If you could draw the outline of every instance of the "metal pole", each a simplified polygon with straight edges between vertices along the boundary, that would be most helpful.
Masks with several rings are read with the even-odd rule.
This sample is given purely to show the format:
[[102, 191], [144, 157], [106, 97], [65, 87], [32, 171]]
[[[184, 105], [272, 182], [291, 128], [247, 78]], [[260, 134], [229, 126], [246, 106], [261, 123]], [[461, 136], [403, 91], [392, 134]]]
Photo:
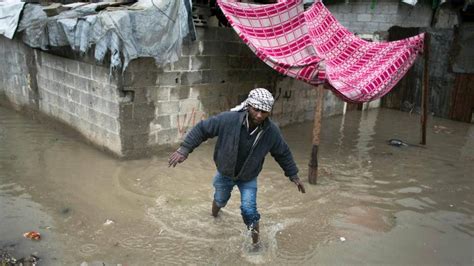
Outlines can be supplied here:
[[323, 99], [324, 93], [323, 84], [316, 87], [317, 92], [317, 96], [315, 109], [314, 114], [314, 124], [313, 128], [312, 147], [311, 158], [310, 158], [308, 175], [309, 183], [312, 184], [317, 184], [318, 166], [318, 159], [317, 159], [320, 140], [320, 134], [322, 115]]
[[428, 65], [429, 57], [430, 36], [428, 32], [425, 33], [424, 48], [424, 63], [423, 78], [422, 101], [421, 106], [422, 104], [421, 125], [421, 140], [419, 144], [426, 145], [426, 131], [428, 115], [429, 85], [429, 63]]

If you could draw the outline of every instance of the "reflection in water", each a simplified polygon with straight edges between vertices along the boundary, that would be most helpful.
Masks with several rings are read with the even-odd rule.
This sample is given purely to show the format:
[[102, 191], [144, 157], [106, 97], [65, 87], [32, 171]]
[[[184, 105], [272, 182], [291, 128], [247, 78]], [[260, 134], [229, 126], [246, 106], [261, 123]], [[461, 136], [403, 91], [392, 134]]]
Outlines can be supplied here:
[[[101, 261], [114, 264], [148, 265], [153, 264], [276, 264], [437, 264], [441, 262], [467, 264], [471, 263], [474, 225], [473, 183], [472, 178], [474, 155], [473, 125], [433, 118], [429, 123], [451, 129], [442, 131], [428, 127], [428, 146], [424, 148], [413, 146], [399, 148], [386, 145], [386, 139], [398, 138], [414, 144], [419, 138], [419, 118], [408, 114], [384, 109], [348, 112], [345, 116], [325, 119], [322, 126], [319, 185], [308, 186], [308, 192], [302, 196], [284, 176], [278, 165], [269, 156], [259, 180], [259, 209], [261, 213], [262, 249], [258, 252], [250, 252], [250, 237], [241, 220], [238, 190], [234, 191], [232, 199], [217, 219], [211, 218], [212, 178], [216, 171], [212, 159], [213, 141], [204, 144], [192, 153], [187, 161], [176, 168], [167, 168], [167, 153], [148, 159], [125, 161], [115, 160], [71, 137], [57, 132], [8, 110], [0, 108], [0, 249], [8, 249], [19, 258], [36, 252], [46, 265]], [[283, 131], [304, 178], [307, 174], [307, 163], [311, 145], [312, 122], [286, 127]], [[39, 242], [33, 242], [22, 237], [23, 232], [37, 230], [45, 237]], [[421, 260], [420, 254], [430, 255], [428, 261]], [[388, 254], [386, 250], [404, 250]]]

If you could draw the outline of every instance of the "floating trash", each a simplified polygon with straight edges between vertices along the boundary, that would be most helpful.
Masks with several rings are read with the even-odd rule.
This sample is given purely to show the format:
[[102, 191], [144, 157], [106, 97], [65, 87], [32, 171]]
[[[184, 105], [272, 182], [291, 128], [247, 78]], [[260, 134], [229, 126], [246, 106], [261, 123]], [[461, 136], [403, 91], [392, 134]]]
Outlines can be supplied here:
[[104, 222], [104, 225], [110, 225], [116, 223], [112, 220], [108, 219]]
[[27, 232], [23, 234], [24, 237], [32, 240], [40, 240], [41, 238], [41, 237], [40, 233], [33, 231], [29, 231], [31, 232]]
[[409, 145], [401, 140], [397, 139], [392, 139], [388, 140], [388, 142], [389, 145], [397, 147], [407, 146]]

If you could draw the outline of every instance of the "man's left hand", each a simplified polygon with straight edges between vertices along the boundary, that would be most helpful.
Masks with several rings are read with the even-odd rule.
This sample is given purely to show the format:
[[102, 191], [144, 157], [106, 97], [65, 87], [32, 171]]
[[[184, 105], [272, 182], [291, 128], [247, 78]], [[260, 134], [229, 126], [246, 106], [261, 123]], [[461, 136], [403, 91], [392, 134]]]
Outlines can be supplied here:
[[291, 181], [297, 185], [298, 191], [302, 192], [300, 193], [305, 193], [305, 188], [303, 184], [299, 178], [295, 178]]

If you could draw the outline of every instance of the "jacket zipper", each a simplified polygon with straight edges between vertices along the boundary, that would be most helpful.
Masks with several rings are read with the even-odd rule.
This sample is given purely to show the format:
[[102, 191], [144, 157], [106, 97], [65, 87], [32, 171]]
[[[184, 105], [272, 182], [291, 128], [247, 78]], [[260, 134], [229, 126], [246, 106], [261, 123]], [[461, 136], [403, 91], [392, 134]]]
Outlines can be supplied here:
[[245, 161], [237, 176], [235, 177], [234, 181], [236, 181], [238, 180], [240, 175], [245, 168], [245, 167], [253, 152], [256, 146], [262, 137], [265, 132], [266, 132], [268, 128], [265, 128], [265, 129], [258, 133], [258, 134], [254, 143], [255, 144], [253, 144], [248, 156]]

